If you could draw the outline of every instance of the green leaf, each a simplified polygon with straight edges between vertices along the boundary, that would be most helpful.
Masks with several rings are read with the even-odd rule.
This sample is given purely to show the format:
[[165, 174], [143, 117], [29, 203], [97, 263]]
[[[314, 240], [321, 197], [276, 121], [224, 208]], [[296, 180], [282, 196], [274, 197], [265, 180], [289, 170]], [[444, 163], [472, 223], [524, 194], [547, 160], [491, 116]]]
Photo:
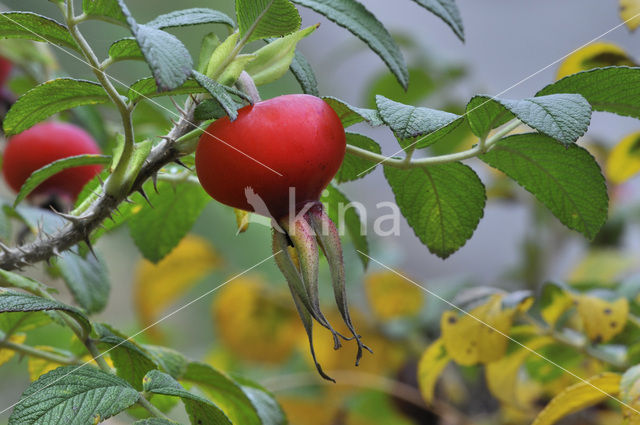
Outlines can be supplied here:
[[92, 154], [85, 154], [65, 158], [55, 161], [33, 172], [27, 179], [22, 186], [14, 202], [14, 208], [43, 182], [54, 175], [66, 169], [83, 166], [94, 165], [109, 165], [111, 162], [111, 156]]
[[232, 28], [235, 26], [234, 21], [225, 14], [219, 11], [207, 8], [190, 8], [192, 9], [178, 10], [165, 14], [159, 16], [146, 24], [148, 26], [159, 29], [203, 24], [218, 23], [224, 24]]
[[451, 28], [461, 41], [465, 42], [464, 30], [460, 13], [456, 5], [454, 0], [413, 0], [418, 4], [430, 11], [443, 20]]
[[306, 59], [297, 49], [294, 54], [294, 58], [290, 66], [290, 70], [298, 82], [304, 93], [319, 97], [320, 95], [316, 78], [315, 73]]
[[0, 269], [0, 287], [11, 287], [21, 289], [30, 292], [47, 291], [47, 286], [29, 277], [7, 271]]
[[614, 113], [625, 116], [640, 118], [640, 68], [618, 67], [606, 67], [593, 69], [568, 76], [542, 89], [536, 96], [548, 95], [558, 93], [576, 93], [581, 95], [590, 103], [594, 110]]
[[219, 408], [209, 401], [199, 396], [192, 394], [184, 389], [175, 379], [168, 375], [157, 370], [151, 370], [145, 377], [143, 383], [144, 391], [156, 394], [161, 394], [179, 397], [182, 399], [192, 424], [203, 425], [233, 425], [227, 417]]
[[183, 354], [175, 350], [166, 347], [146, 344], [142, 347], [151, 355], [154, 360], [161, 368], [165, 372], [177, 379], [183, 376], [187, 368], [188, 361]]
[[300, 30], [281, 38], [279, 38], [254, 52], [255, 58], [246, 66], [245, 71], [251, 75], [256, 85], [263, 85], [275, 81], [284, 75], [288, 70], [295, 56], [295, 50], [298, 42], [312, 33], [319, 25], [315, 25], [310, 27]]
[[83, 0], [83, 12], [91, 18], [104, 20], [116, 24], [127, 25], [127, 19], [120, 6], [118, 0]]
[[31, 12], [5, 12], [0, 14], [0, 38], [21, 38], [33, 40], [41, 42], [47, 42], [62, 46], [71, 48], [77, 51], [80, 51], [79, 47], [68, 31], [66, 27], [51, 19]]
[[484, 162], [502, 171], [534, 195], [566, 226], [583, 234], [590, 239], [594, 238], [606, 220], [608, 211], [608, 198], [605, 180], [595, 159], [584, 149], [576, 145], [564, 146], [547, 136], [535, 133], [512, 135], [495, 144], [491, 150], [480, 157]]
[[102, 311], [105, 307], [109, 298], [110, 288], [110, 284], [108, 274], [104, 262], [98, 259], [94, 255], [89, 255], [84, 258], [72, 250], [64, 251], [58, 260], [57, 265], [62, 277], [71, 293], [76, 303], [84, 309], [90, 314]]
[[136, 403], [140, 395], [134, 388], [118, 377], [92, 367], [65, 366], [56, 369], [42, 376], [28, 387], [22, 395], [21, 401], [15, 406], [12, 414], [9, 419], [9, 425], [63, 424], [70, 425], [84, 425], [100, 422], [123, 411], [127, 408]]
[[448, 134], [461, 124], [464, 118], [458, 115], [443, 111], [422, 107], [416, 107], [399, 103], [378, 95], [376, 99], [377, 106], [383, 121], [389, 126], [396, 136], [400, 144], [404, 148], [416, 146], [415, 142], [415, 138], [419, 136], [428, 136], [420, 138], [420, 147], [426, 147], [436, 142]]
[[234, 424], [253, 425], [267, 425], [267, 423], [262, 422], [251, 400], [244, 392], [240, 386], [229, 377], [206, 364], [197, 362], [190, 362], [181, 380], [196, 385], [202, 389], [213, 402], [222, 409]]
[[105, 325], [97, 324], [96, 329], [99, 344], [107, 350], [115, 367], [117, 375], [125, 380], [137, 390], [141, 392], [143, 379], [148, 372], [158, 367], [152, 358], [145, 350], [132, 340], [126, 338], [122, 335]]
[[134, 425], [175, 425], [178, 423], [176, 422], [175, 422], [160, 418], [148, 418], [146, 419], [140, 420], [135, 422]]
[[446, 258], [463, 246], [472, 235], [482, 217], [486, 199], [484, 186], [473, 170], [469, 167], [461, 163], [454, 162], [407, 170], [400, 170], [385, 166], [384, 173], [394, 193], [397, 205], [418, 238], [435, 254], [442, 258]]
[[516, 100], [493, 98], [486, 96], [474, 96], [467, 106], [467, 116], [473, 132], [479, 137], [484, 138], [492, 129], [505, 123], [515, 116], [530, 127], [565, 144], [572, 144], [587, 131], [591, 116], [591, 108], [587, 101], [579, 94], [557, 94], [547, 96]]
[[341, 100], [334, 97], [323, 97], [323, 100], [329, 104], [339, 117], [344, 128], [364, 121], [373, 126], [380, 126], [384, 124], [377, 110], [361, 108], [352, 106]]
[[341, 235], [344, 234], [344, 227], [346, 227], [346, 231], [351, 239], [355, 249], [362, 252], [367, 255], [358, 254], [365, 268], [367, 267], [369, 260], [367, 256], [369, 252], [369, 248], [366, 233], [362, 231], [362, 225], [359, 213], [355, 207], [349, 207], [350, 200], [333, 185], [329, 185], [323, 193], [321, 200], [327, 209], [327, 213], [331, 220], [336, 224]]
[[247, 38], [247, 42], [263, 38], [284, 36], [293, 32], [300, 28], [301, 19], [296, 8], [287, 0], [236, 0], [236, 12], [240, 36], [243, 38]]
[[408, 70], [400, 49], [380, 21], [360, 3], [354, 0], [291, 0], [295, 3], [310, 8], [326, 17], [337, 24], [347, 29], [363, 41], [376, 53], [380, 56], [404, 88], [408, 88]]
[[238, 115], [237, 111], [239, 105], [234, 101], [229, 93], [230, 89], [224, 86], [202, 74], [194, 70], [192, 74], [194, 78], [219, 104], [224, 110], [229, 117], [231, 121], [235, 120]]
[[274, 395], [258, 384], [243, 377], [238, 376], [234, 376], [235, 381], [237, 382], [255, 407], [264, 425], [285, 425], [288, 423], [283, 410], [276, 400]]
[[[356, 180], [365, 176], [373, 171], [377, 165], [376, 163], [366, 159], [351, 154], [347, 151], [341, 166], [334, 178], [339, 183]], [[346, 140], [347, 144], [380, 154], [381, 150], [380, 146], [373, 140], [366, 136], [360, 134], [346, 132]]]
[[223, 117], [228, 114], [218, 101], [214, 99], [206, 99], [197, 105], [194, 111], [194, 119], [198, 121], [206, 121], [212, 119], [218, 119]]
[[43, 83], [30, 90], [18, 99], [7, 113], [3, 123], [4, 132], [8, 136], [14, 135], [23, 131], [57, 113], [77, 106], [109, 102], [109, 97], [101, 85], [92, 82], [67, 78], [60, 78]]
[[159, 182], [158, 187], [159, 194], [150, 194], [150, 200], [153, 206], [140, 209], [129, 219], [129, 224], [131, 236], [145, 258], [155, 263], [159, 261], [173, 249], [192, 227], [206, 205], [211, 199], [200, 186], [186, 183], [174, 186], [165, 182]]
[[[23, 312], [46, 311], [61, 311], [66, 313], [73, 317], [84, 329], [88, 334], [91, 329], [91, 324], [85, 315], [79, 310], [73, 307], [54, 300], [49, 300], [44, 298], [7, 289], [0, 289], [0, 313], [9, 312]], [[7, 276], [13, 275], [9, 272], [0, 270], [0, 276], [8, 281]]]
[[115, 62], [127, 60], [144, 60], [144, 56], [136, 40], [132, 37], [128, 37], [116, 41], [111, 45], [108, 51], [108, 54], [112, 61]]
[[147, 99], [162, 96], [173, 96], [182, 94], [203, 93], [207, 91], [195, 80], [191, 79], [187, 80], [184, 84], [179, 87], [169, 91], [160, 91], [158, 86], [154, 78], [145, 78], [135, 82], [134, 84], [130, 86], [127, 96], [131, 102], [136, 103], [143, 99]]

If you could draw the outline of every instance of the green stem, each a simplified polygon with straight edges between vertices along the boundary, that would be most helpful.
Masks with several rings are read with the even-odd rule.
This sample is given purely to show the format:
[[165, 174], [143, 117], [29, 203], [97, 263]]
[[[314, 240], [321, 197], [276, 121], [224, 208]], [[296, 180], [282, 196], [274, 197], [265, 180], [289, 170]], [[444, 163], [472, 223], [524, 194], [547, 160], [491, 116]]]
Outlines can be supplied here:
[[67, 365], [72, 365], [80, 363], [77, 358], [73, 357], [64, 356], [38, 349], [27, 345], [15, 343], [7, 340], [2, 340], [0, 343], [0, 348], [12, 350], [18, 353], [32, 357], [43, 359], [55, 363]]
[[347, 152], [376, 163], [382, 163], [387, 166], [403, 169], [422, 167], [430, 165], [454, 162], [476, 157], [486, 152], [496, 143], [516, 128], [522, 124], [520, 120], [514, 120], [497, 132], [483, 143], [476, 145], [472, 148], [462, 152], [425, 158], [413, 159], [409, 155], [404, 158], [395, 158], [389, 157], [366, 150], [352, 145], [347, 145]]
[[99, 367], [104, 371], [108, 373], [113, 373], [112, 368], [107, 364], [103, 354], [98, 349], [96, 345], [94, 340], [90, 338], [84, 338], [83, 343]]
[[148, 400], [143, 396], [145, 395], [141, 393], [137, 403], [144, 408], [150, 413], [154, 416], [160, 418], [165, 419], [172, 422], [171, 418], [166, 415], [155, 406]]

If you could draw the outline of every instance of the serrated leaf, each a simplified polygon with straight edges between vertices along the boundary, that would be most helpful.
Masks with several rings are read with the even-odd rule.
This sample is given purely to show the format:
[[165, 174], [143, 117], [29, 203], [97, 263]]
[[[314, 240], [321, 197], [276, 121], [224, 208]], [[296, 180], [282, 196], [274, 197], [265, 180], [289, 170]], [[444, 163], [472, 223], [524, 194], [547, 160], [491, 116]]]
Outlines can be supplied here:
[[[373, 161], [362, 158], [352, 154], [347, 151], [344, 158], [341, 166], [334, 178], [339, 183], [356, 180], [370, 173], [376, 168], [377, 164]], [[381, 150], [380, 146], [373, 140], [366, 136], [360, 134], [346, 132], [346, 144], [353, 146], [372, 152], [380, 154]]]
[[101, 85], [92, 82], [67, 78], [60, 78], [43, 83], [30, 90], [18, 99], [7, 113], [3, 123], [4, 132], [8, 136], [14, 135], [23, 131], [57, 113], [77, 106], [104, 103], [109, 102], [109, 97]]
[[238, 114], [237, 110], [239, 105], [234, 101], [229, 92], [230, 89], [224, 86], [202, 74], [194, 70], [192, 71], [192, 75], [197, 82], [213, 97], [224, 110], [229, 117], [231, 121], [235, 120], [237, 118]]
[[356, 251], [360, 251], [367, 255], [358, 254], [365, 270], [370, 259], [367, 256], [369, 252], [369, 248], [366, 234], [362, 230], [362, 224], [359, 213], [354, 207], [350, 206], [350, 200], [333, 185], [329, 185], [323, 194], [321, 200], [327, 209], [327, 213], [330, 218], [338, 227], [339, 234], [344, 234], [344, 227], [348, 233]]
[[607, 159], [605, 169], [607, 178], [613, 183], [620, 184], [628, 180], [640, 172], [640, 141], [640, 132], [635, 132], [625, 137], [611, 150]]
[[178, 10], [165, 14], [159, 16], [146, 24], [148, 26], [159, 29], [203, 24], [218, 23], [224, 24], [232, 28], [236, 25], [233, 20], [225, 14], [219, 11], [207, 8], [189, 8], [191, 9]]
[[277, 80], [285, 74], [291, 65], [295, 55], [295, 50], [298, 42], [312, 33], [319, 25], [315, 25], [295, 32], [281, 38], [276, 39], [265, 46], [253, 52], [255, 58], [246, 66], [245, 71], [251, 75], [256, 85], [260, 86]]
[[320, 95], [317, 80], [314, 72], [308, 61], [306, 59], [300, 52], [296, 50], [290, 66], [290, 70], [298, 82], [304, 93], [319, 97]]
[[145, 78], [135, 82], [135, 83], [130, 86], [127, 96], [131, 102], [136, 103], [144, 99], [148, 99], [161, 96], [173, 96], [183, 94], [205, 93], [206, 91], [198, 82], [192, 79], [189, 79], [183, 84], [181, 86], [169, 91], [160, 91], [160, 90], [154, 78]]
[[223, 117], [228, 115], [225, 110], [217, 100], [213, 99], [205, 99], [197, 105], [194, 111], [194, 119], [198, 121], [205, 121], [213, 119], [215, 120]]
[[421, 394], [427, 404], [431, 404], [434, 398], [435, 386], [438, 378], [444, 370], [451, 360], [447, 352], [442, 339], [441, 338], [430, 344], [422, 355], [418, 365], [418, 373], [417, 378]]
[[75, 51], [81, 51], [66, 27], [51, 19], [31, 12], [4, 12], [0, 14], [0, 38], [23, 38], [42, 42], [46, 42], [74, 49]]
[[293, 32], [300, 28], [301, 19], [296, 8], [287, 0], [236, 0], [236, 12], [240, 36], [247, 39], [248, 42], [263, 38], [284, 36]]
[[196, 425], [232, 425], [231, 421], [227, 417], [224, 412], [211, 402], [201, 397], [186, 391], [175, 379], [168, 375], [157, 370], [153, 370], [146, 375], [143, 383], [144, 391], [152, 393], [180, 397], [184, 404], [192, 424]]
[[541, 96], [559, 93], [576, 93], [582, 95], [591, 105], [594, 111], [610, 112], [625, 116], [640, 118], [640, 68], [618, 67], [607, 67], [594, 69], [571, 75], [547, 86], [537, 93], [536, 96]]
[[58, 368], [42, 376], [28, 387], [22, 395], [21, 401], [16, 405], [9, 419], [9, 425], [27, 425], [64, 423], [68, 425], [85, 425], [89, 423], [97, 423], [119, 413], [137, 402], [140, 394], [125, 381], [116, 376], [91, 367], [66, 366]]
[[593, 157], [584, 149], [576, 145], [566, 146], [544, 135], [535, 133], [529, 133], [510, 136], [495, 144], [491, 150], [480, 157], [483, 161], [505, 173], [534, 195], [566, 226], [583, 234], [590, 239], [594, 238], [606, 220], [608, 212], [608, 196], [605, 182], [598, 165]]
[[621, 377], [619, 374], [608, 372], [587, 379], [586, 382], [580, 382], [567, 388], [553, 398], [541, 412], [537, 416], [532, 425], [552, 425], [565, 416], [596, 404], [618, 394]]
[[91, 325], [89, 321], [83, 313], [77, 309], [57, 301], [45, 299], [34, 295], [22, 293], [12, 290], [0, 288], [0, 313], [9, 312], [24, 312], [47, 311], [60, 311], [68, 314], [74, 318], [84, 329], [88, 333], [91, 329]]
[[83, 12], [91, 18], [105, 20], [116, 24], [127, 25], [127, 19], [120, 6], [118, 0], [83, 0]]
[[373, 126], [380, 126], [384, 124], [377, 110], [356, 107], [352, 106], [341, 100], [334, 97], [323, 97], [323, 100], [329, 104], [339, 117], [344, 128], [364, 121]]
[[157, 187], [161, 196], [157, 194], [149, 195], [153, 208], [148, 206], [135, 211], [129, 221], [130, 233], [136, 245], [146, 259], [156, 263], [166, 256], [169, 252], [175, 248], [183, 237], [188, 233], [204, 208], [211, 199], [200, 186], [186, 183], [174, 186], [170, 183], [160, 182]]
[[640, 2], [637, 0], [620, 0], [620, 17], [630, 31], [635, 31], [640, 25], [640, 6]]
[[[211, 245], [205, 239], [192, 235], [187, 235], [172, 252], [156, 265], [148, 261], [142, 261], [138, 266], [135, 277], [134, 286], [134, 304], [142, 322], [145, 327], [155, 322], [159, 314], [220, 264], [220, 259]], [[152, 327], [148, 330], [156, 336], [160, 333], [157, 327]]]
[[443, 20], [454, 32], [459, 39], [464, 42], [465, 41], [464, 30], [460, 13], [456, 5], [454, 0], [413, 0], [418, 4], [430, 11]]
[[408, 88], [408, 72], [406, 64], [399, 48], [381, 22], [368, 10], [360, 3], [354, 0], [291, 0], [297, 4], [310, 8], [326, 17], [332, 21], [348, 30], [367, 44], [386, 64], [404, 88]]
[[255, 407], [239, 385], [226, 375], [203, 363], [190, 362], [181, 380], [196, 385], [206, 393], [225, 413], [234, 424], [259, 425], [270, 425], [261, 421]]
[[136, 342], [126, 338], [112, 329], [101, 324], [95, 326], [98, 337], [98, 343], [107, 350], [115, 368], [117, 375], [125, 380], [138, 391], [142, 391], [142, 381], [145, 375], [151, 370], [157, 369], [158, 367], [150, 355], [140, 346]]
[[112, 61], [115, 62], [126, 60], [144, 60], [144, 56], [137, 42], [133, 37], [127, 37], [116, 41], [109, 47], [108, 54]]
[[84, 258], [77, 253], [70, 250], [63, 253], [56, 263], [62, 277], [77, 303], [90, 314], [102, 311], [105, 307], [109, 298], [110, 288], [110, 284], [108, 275], [105, 264], [102, 260], [96, 259], [93, 255], [89, 255]]
[[416, 107], [393, 101], [382, 96], [378, 95], [376, 98], [376, 103], [382, 119], [393, 131], [402, 147], [415, 146], [414, 139], [419, 136], [424, 136], [419, 139], [419, 147], [426, 147], [436, 142], [453, 130], [463, 121], [463, 117], [448, 112], [422, 107]]
[[14, 202], [14, 208], [43, 182], [54, 175], [64, 170], [71, 168], [92, 165], [109, 165], [111, 162], [111, 156], [92, 154], [85, 154], [65, 158], [55, 161], [33, 172], [23, 184]]
[[572, 94], [558, 94], [519, 100], [492, 98], [488, 96], [475, 96], [467, 106], [467, 116], [472, 130], [478, 137], [485, 138], [491, 130], [516, 117], [532, 128], [566, 144], [570, 144], [574, 142], [585, 133], [589, 126], [591, 114], [591, 108], [587, 101], [580, 95]]
[[417, 315], [423, 307], [424, 301], [423, 292], [421, 289], [407, 281], [407, 279], [394, 272], [385, 270], [368, 274], [365, 278], [364, 283], [365, 293], [372, 312], [378, 320], [384, 322], [400, 318], [408, 318]]
[[636, 66], [633, 60], [623, 48], [614, 43], [601, 41], [588, 44], [567, 56], [559, 67], [556, 75], [556, 79], [560, 79], [579, 72], [595, 68], [602, 68], [608, 66]]
[[384, 166], [385, 175], [394, 193], [397, 205], [418, 238], [428, 247], [431, 252], [445, 259], [464, 245], [474, 232], [483, 214], [486, 198], [484, 186], [473, 170], [462, 163], [447, 163], [408, 170], [400, 170]]

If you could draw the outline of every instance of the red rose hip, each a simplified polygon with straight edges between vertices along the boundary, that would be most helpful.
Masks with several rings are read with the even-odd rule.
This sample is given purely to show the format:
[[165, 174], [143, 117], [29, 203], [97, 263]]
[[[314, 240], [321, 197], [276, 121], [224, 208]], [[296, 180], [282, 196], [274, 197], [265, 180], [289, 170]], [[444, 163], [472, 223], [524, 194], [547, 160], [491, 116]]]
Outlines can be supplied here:
[[239, 209], [255, 211], [247, 200], [245, 189], [249, 188], [260, 197], [273, 217], [280, 218], [289, 214], [289, 188], [295, 188], [295, 204], [300, 206], [309, 201], [316, 201], [338, 170], [344, 157], [346, 145], [344, 129], [338, 116], [328, 104], [321, 99], [310, 95], [285, 95], [244, 107], [238, 111], [238, 118], [233, 122], [227, 117], [215, 121], [200, 138], [196, 154], [196, 169], [201, 184], [212, 197], [222, 203]]
[[[10, 138], [4, 153], [2, 170], [5, 180], [14, 191], [18, 192], [31, 173], [57, 160], [73, 156], [85, 154], [101, 154], [100, 150], [93, 138], [81, 128], [71, 124], [59, 122], [46, 122], [34, 126], [27, 130]], [[53, 196], [57, 196], [71, 200], [75, 200], [85, 184], [101, 171], [102, 167], [98, 165], [92, 165], [66, 169], [46, 180], [33, 191], [30, 196], [43, 194]]]

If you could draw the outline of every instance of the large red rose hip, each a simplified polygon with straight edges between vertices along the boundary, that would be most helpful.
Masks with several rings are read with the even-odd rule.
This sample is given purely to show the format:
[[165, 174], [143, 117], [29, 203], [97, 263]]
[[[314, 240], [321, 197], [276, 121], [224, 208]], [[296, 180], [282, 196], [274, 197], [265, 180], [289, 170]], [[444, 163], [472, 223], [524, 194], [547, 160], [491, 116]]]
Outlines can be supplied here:
[[220, 202], [233, 207], [251, 211], [255, 210], [247, 201], [245, 189], [249, 188], [262, 199], [273, 217], [280, 218], [289, 213], [289, 188], [295, 188], [295, 204], [299, 206], [308, 201], [316, 201], [338, 170], [344, 157], [346, 145], [344, 129], [339, 118], [329, 105], [321, 99], [310, 95], [284, 95], [239, 109], [238, 119], [232, 122], [226, 117], [215, 121], [201, 137], [196, 153], [196, 169], [201, 184], [212, 197]]
[[[5, 179], [9, 186], [17, 192], [32, 172], [57, 160], [73, 156], [85, 154], [100, 154], [100, 150], [93, 138], [81, 128], [71, 124], [59, 122], [47, 122], [36, 125], [29, 129], [10, 138], [4, 153], [2, 171]], [[75, 200], [85, 184], [101, 171], [102, 167], [97, 165], [92, 165], [66, 169], [51, 177], [38, 186], [30, 196], [42, 194], [64, 198], [71, 201]]]

